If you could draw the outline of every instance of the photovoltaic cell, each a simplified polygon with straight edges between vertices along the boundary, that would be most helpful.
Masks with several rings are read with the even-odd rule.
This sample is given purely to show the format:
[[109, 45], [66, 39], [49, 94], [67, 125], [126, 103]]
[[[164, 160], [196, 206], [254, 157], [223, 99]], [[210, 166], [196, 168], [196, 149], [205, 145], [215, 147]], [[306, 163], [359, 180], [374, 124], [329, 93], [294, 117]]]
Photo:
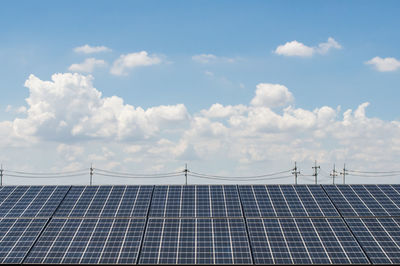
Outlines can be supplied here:
[[146, 217], [150, 202], [153, 186], [81, 186], [79, 187], [72, 187], [68, 194], [58, 209], [55, 215], [57, 217]]
[[139, 263], [142, 264], [252, 264], [251, 256], [244, 223], [243, 219], [235, 218], [230, 219], [222, 218], [218, 219], [206, 218], [183, 218], [179, 219], [173, 218], [164, 219], [160, 218], [150, 218], [148, 224]]
[[[58, 186], [14, 186], [0, 187], [0, 263], [91, 264], [203, 264], [368, 264], [368, 258], [375, 264], [389, 264], [400, 263], [400, 185], [191, 185], [185, 186], [82, 186], [78, 187]], [[338, 215], [336, 207], [345, 218], [346, 222]], [[148, 212], [150, 217], [145, 229]], [[246, 223], [241, 213], [245, 214]], [[50, 222], [44, 227], [51, 216]]]
[[246, 217], [334, 217], [339, 215], [327, 196], [320, 186], [310, 185], [298, 185], [294, 186], [290, 185], [241, 185], [239, 189], [244, 211]]
[[25, 260], [25, 263], [56, 264], [131, 264], [137, 263], [138, 252], [143, 234], [146, 219], [140, 218], [54, 218], [49, 224]]
[[150, 217], [241, 217], [242, 215], [239, 196], [236, 186], [228, 185], [213, 185], [211, 186], [203, 185], [197, 186], [156, 186], [154, 192], [153, 198], [150, 211]]
[[370, 259], [373, 264], [400, 264], [400, 218], [346, 218], [346, 220], [354, 234]]
[[53, 213], [64, 197], [69, 188], [66, 186], [20, 186], [16, 187], [4, 187], [0, 192], [1, 197], [0, 200], [0, 217], [48, 217], [53, 215]]
[[20, 219], [12, 218], [2, 218], [0, 221], [0, 263], [5, 264], [20, 264], [33, 244], [34, 242], [45, 225], [48, 219], [36, 219], [18, 218]]
[[387, 185], [324, 185], [324, 187], [330, 197], [343, 216], [349, 217], [366, 216], [398, 216], [400, 213], [400, 193], [391, 186]]
[[368, 260], [344, 223], [341, 218], [331, 218], [327, 219], [323, 218], [270, 218], [266, 219], [256, 218], [247, 219], [250, 241], [252, 248], [255, 264], [369, 264]]

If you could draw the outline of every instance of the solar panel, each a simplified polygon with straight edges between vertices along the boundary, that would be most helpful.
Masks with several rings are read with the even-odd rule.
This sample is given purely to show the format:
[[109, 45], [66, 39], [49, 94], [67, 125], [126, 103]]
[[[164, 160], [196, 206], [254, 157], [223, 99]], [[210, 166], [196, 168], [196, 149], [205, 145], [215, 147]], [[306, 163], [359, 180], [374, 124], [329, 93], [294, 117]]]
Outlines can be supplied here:
[[148, 224], [139, 263], [142, 264], [252, 264], [250, 249], [247, 238], [245, 225], [243, 219], [237, 218], [230, 219], [226, 218], [213, 219], [209, 218], [180, 218], [182, 219], [170, 218], [165, 219], [159, 218], [150, 218]]
[[346, 226], [342, 219], [338, 218], [269, 218], [264, 219], [258, 218], [249, 218], [247, 221], [251, 246], [255, 264], [354, 264], [369, 264], [368, 260]]
[[23, 258], [24, 258], [48, 220], [46, 219], [32, 219], [22, 218], [18, 219], [12, 218], [2, 218], [0, 221], [0, 263], [5, 264], [16, 264], [22, 263]]
[[150, 211], [150, 217], [241, 217], [242, 213], [240, 205], [240, 201], [236, 186], [228, 185], [213, 185], [211, 186], [203, 185], [197, 186], [156, 186], [154, 192], [153, 198]]
[[51, 216], [67, 192], [70, 187], [64, 186], [21, 186], [17, 187], [5, 187], [1, 190], [0, 209], [0, 217], [47, 217]]
[[399, 200], [400, 194], [390, 186], [368, 185], [323, 185], [328, 194], [343, 216], [349, 217], [362, 216], [395, 216], [400, 214], [400, 210], [399, 208], [400, 204]]
[[187, 185], [165, 186], [18, 186], [0, 187], [0, 263], [113, 264], [314, 264], [378, 264], [400, 263], [400, 185]]
[[354, 234], [370, 259], [373, 264], [400, 264], [400, 218], [346, 218], [346, 220]]
[[246, 217], [329, 217], [340, 216], [320, 186], [308, 185], [299, 185], [295, 186], [289, 185], [247, 185], [243, 186], [239, 186], [239, 190], [243, 206], [243, 210]]
[[72, 187], [64, 200], [58, 209], [55, 215], [57, 217], [146, 217], [150, 202], [153, 186], [80, 186], [78, 187]]
[[51, 220], [41, 236], [25, 260], [24, 263], [81, 264], [135, 264], [137, 260], [140, 243], [143, 235], [145, 223], [145, 219], [141, 218], [56, 218]]

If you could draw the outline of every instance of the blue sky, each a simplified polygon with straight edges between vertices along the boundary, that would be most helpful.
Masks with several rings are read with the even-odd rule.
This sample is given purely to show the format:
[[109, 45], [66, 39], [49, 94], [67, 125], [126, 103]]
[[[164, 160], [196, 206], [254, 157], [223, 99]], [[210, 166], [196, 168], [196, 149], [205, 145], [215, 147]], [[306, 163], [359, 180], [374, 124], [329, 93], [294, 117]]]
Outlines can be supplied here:
[[[326, 125], [312, 124], [310, 118], [295, 120], [295, 128], [284, 119], [285, 109], [313, 111], [326, 106], [336, 111], [335, 118], [327, 124], [344, 124], [343, 113], [349, 109], [356, 110], [361, 104], [368, 102], [364, 116], [368, 121], [348, 131], [360, 131], [372, 123], [375, 127], [361, 137], [365, 142], [354, 144], [350, 136], [324, 137], [314, 149], [303, 143], [297, 152], [311, 153], [328, 165], [350, 161], [358, 167], [370, 168], [372, 162], [360, 155], [369, 153], [386, 154], [390, 158], [374, 159], [375, 168], [396, 168], [398, 138], [400, 85], [399, 17], [400, 5], [398, 1], [157, 1], [69, 1], [64, 3], [52, 1], [3, 1], [0, 13], [0, 81], [0, 116], [6, 137], [15, 139], [3, 142], [2, 147], [12, 154], [1, 158], [8, 165], [17, 166], [18, 154], [34, 154], [40, 147], [49, 146], [41, 162], [27, 163], [24, 167], [31, 170], [76, 165], [89, 163], [81, 159], [100, 152], [99, 147], [110, 150], [114, 158], [100, 161], [115, 161], [113, 170], [131, 170], [131, 165], [122, 163], [126, 156], [121, 147], [132, 145], [147, 147], [170, 141], [171, 147], [186, 146], [173, 160], [157, 154], [140, 165], [146, 165], [159, 156], [159, 171], [175, 168], [189, 160], [200, 168], [216, 164], [227, 173], [252, 169], [254, 165], [269, 168], [278, 165], [271, 159], [261, 155], [248, 159], [241, 158], [212, 160], [202, 149], [202, 141], [222, 144], [228, 137], [213, 135], [210, 139], [194, 137], [200, 118], [212, 124], [213, 129], [222, 125], [230, 132], [238, 132], [232, 115], [209, 118], [202, 114], [214, 104], [254, 107], [251, 103], [260, 84], [280, 84], [288, 90], [293, 99], [273, 98], [280, 103], [273, 103], [264, 97], [264, 107], [283, 118], [273, 130], [268, 122], [262, 133], [275, 135], [254, 136], [250, 143], [232, 133], [227, 133], [233, 143], [243, 143], [237, 149], [267, 145], [265, 138], [289, 138], [281, 143], [289, 143], [288, 152], [281, 154], [288, 166], [295, 158], [307, 165], [314, 160], [310, 156], [291, 156], [289, 150], [297, 148], [297, 140], [313, 139]], [[76, 73], [83, 76], [92, 75], [93, 86], [78, 88], [86, 91], [92, 87], [102, 93], [102, 98], [117, 96], [127, 105], [145, 110], [159, 106], [173, 106], [184, 105], [183, 115], [151, 126], [157, 129], [137, 138], [137, 131], [130, 131], [129, 136], [100, 132], [94, 126], [76, 133], [78, 123], [83, 118], [72, 114], [65, 119], [57, 115], [49, 120], [37, 122], [44, 109], [29, 112], [32, 106], [24, 99], [35, 97], [48, 97], [43, 93], [35, 96], [31, 87], [23, 85], [32, 74], [41, 81], [51, 81], [54, 73]], [[145, 51], [147, 63], [128, 61], [135, 66], [124, 65], [118, 74], [112, 70], [119, 58]], [[73, 161], [59, 155], [60, 145], [85, 148]], [[88, 58], [98, 60], [91, 71], [71, 68], [73, 64], [81, 64]], [[107, 51], [92, 53], [77, 52], [73, 49], [84, 46], [105, 47]], [[362, 145], [384, 141], [383, 150], [361, 150]], [[62, 133], [51, 131], [56, 121], [68, 123], [68, 130]], [[249, 113], [264, 114], [264, 110], [246, 110], [244, 116], [258, 125], [263, 123], [251, 120]], [[182, 130], [170, 131], [171, 123], [183, 123]], [[328, 38], [332, 38], [335, 44], [324, 50], [318, 45], [329, 43]], [[261, 86], [260, 91], [272, 91], [281, 87]], [[210, 172], [223, 171], [214, 165]], [[277, 53], [279, 45], [286, 49], [282, 53]], [[301, 125], [311, 122], [310, 126], [305, 129]], [[289, 136], [286, 130], [298, 133]], [[61, 102], [46, 103], [60, 106]], [[69, 113], [68, 108], [58, 113]], [[70, 102], [65, 95], [63, 103]], [[194, 153], [185, 157], [185, 151]], [[15, 120], [22, 119], [25, 126]], [[45, 85], [39, 82], [39, 90]], [[101, 121], [106, 126], [110, 121]], [[58, 158], [49, 161], [44, 158]], [[119, 121], [115, 127], [121, 128]]]

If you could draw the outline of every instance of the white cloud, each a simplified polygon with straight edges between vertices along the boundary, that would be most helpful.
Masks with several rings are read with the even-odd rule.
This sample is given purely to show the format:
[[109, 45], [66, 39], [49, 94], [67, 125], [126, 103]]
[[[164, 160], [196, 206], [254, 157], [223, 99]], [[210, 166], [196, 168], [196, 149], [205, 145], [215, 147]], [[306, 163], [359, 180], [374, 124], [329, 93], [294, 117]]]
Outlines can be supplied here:
[[392, 57], [382, 58], [377, 56], [366, 62], [365, 63], [369, 65], [371, 65], [377, 70], [381, 72], [386, 72], [395, 71], [400, 68], [400, 61]]
[[118, 59], [114, 61], [113, 65], [110, 71], [112, 75], [118, 75], [118, 76], [127, 74], [127, 70], [137, 67], [155, 65], [159, 64], [162, 62], [161, 58], [155, 55], [150, 55], [150, 57], [146, 51], [142, 51], [140, 52], [121, 55]]
[[257, 106], [276, 107], [283, 106], [293, 101], [293, 96], [291, 92], [285, 86], [278, 84], [260, 83], [259, 85], [258, 83], [255, 97], [251, 101], [252, 106]]
[[104, 97], [92, 84], [92, 77], [67, 73], [52, 75], [52, 81], [43, 81], [33, 75], [31, 75], [24, 85], [29, 88], [30, 94], [27, 100], [28, 106], [27, 117], [14, 119], [13, 126], [16, 134], [32, 136], [44, 139], [96, 138], [114, 138], [118, 139], [133, 138], [145, 139], [151, 137], [157, 132], [170, 126], [176, 127], [181, 122], [187, 120], [188, 116], [186, 109], [183, 104], [153, 107], [146, 110], [124, 103], [122, 98], [116, 96]]
[[331, 37], [329, 37], [327, 41], [328, 42], [321, 43], [316, 46], [317, 47], [312, 47], [305, 45], [302, 43], [295, 40], [290, 42], [285, 43], [284, 45], [280, 45], [276, 48], [275, 53], [279, 55], [289, 56], [310, 57], [314, 55], [315, 54], [325, 54], [330, 51], [328, 50], [335, 49], [341, 49], [342, 47], [338, 42]]
[[236, 60], [236, 59], [228, 57], [223, 57], [217, 56], [213, 54], [198, 54], [200, 55], [196, 55], [192, 56], [192, 60], [198, 63], [205, 64], [220, 62], [230, 63], [234, 63]]
[[103, 52], [108, 52], [112, 51], [111, 49], [105, 46], [91, 46], [87, 44], [82, 46], [74, 48], [74, 50], [76, 53], [80, 53], [89, 54]]
[[[323, 106], [311, 110], [295, 107], [293, 94], [284, 85], [261, 83], [257, 86], [254, 98], [248, 103], [233, 105], [214, 104], [193, 114], [189, 114], [183, 104], [155, 106], [146, 109], [124, 103], [123, 99], [117, 96], [105, 97], [92, 84], [93, 77], [67, 73], [53, 75], [51, 81], [44, 81], [32, 75], [26, 82], [29, 93], [26, 116], [0, 122], [0, 147], [7, 152], [6, 157], [1, 155], [10, 168], [16, 168], [21, 161], [30, 162], [35, 168], [41, 165], [45, 169], [58, 165], [60, 169], [75, 169], [88, 166], [93, 160], [99, 168], [130, 172], [174, 171], [183, 167], [185, 162], [189, 162], [189, 168], [204, 172], [217, 173], [225, 168], [227, 175], [252, 175], [290, 168], [296, 159], [304, 174], [311, 173], [311, 166], [316, 158], [325, 170], [329, 170], [333, 162], [346, 163], [353, 169], [381, 170], [385, 168], [394, 169], [400, 155], [400, 121], [389, 121], [368, 117], [367, 112], [368, 103], [362, 103], [352, 111]], [[349, 182], [391, 182], [391, 179], [367, 180], [349, 177]], [[151, 182], [180, 183], [183, 179], [178, 177], [174, 179], [142, 181]], [[96, 179], [100, 182], [115, 183], [119, 179]], [[292, 178], [270, 182], [291, 182]], [[190, 180], [194, 183], [202, 180]]]
[[80, 72], [89, 73], [93, 72], [94, 68], [99, 67], [103, 67], [107, 65], [105, 61], [104, 60], [100, 60], [93, 58], [86, 58], [85, 61], [79, 64], [72, 64], [68, 69], [69, 71], [76, 72]]
[[228, 105], [229, 106], [224, 106], [218, 103], [211, 105], [211, 107], [207, 110], [202, 110], [200, 113], [206, 117], [213, 118], [222, 118], [229, 117], [233, 115], [238, 115], [242, 114], [247, 111], [247, 107], [244, 105], [238, 105], [234, 106]]
[[196, 62], [206, 64], [214, 61], [218, 58], [215, 55], [211, 54], [199, 54], [201, 55], [196, 55], [192, 56], [192, 60]]

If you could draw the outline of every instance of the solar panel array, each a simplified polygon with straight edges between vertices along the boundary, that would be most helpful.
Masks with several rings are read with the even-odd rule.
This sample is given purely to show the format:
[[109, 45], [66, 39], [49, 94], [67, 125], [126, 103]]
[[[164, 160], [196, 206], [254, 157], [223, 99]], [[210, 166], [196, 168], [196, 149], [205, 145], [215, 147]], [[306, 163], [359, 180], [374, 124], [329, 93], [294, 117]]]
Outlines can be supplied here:
[[393, 264], [400, 263], [400, 186], [396, 185], [194, 185], [183, 186], [14, 186], [0, 187], [0, 263], [31, 264]]

